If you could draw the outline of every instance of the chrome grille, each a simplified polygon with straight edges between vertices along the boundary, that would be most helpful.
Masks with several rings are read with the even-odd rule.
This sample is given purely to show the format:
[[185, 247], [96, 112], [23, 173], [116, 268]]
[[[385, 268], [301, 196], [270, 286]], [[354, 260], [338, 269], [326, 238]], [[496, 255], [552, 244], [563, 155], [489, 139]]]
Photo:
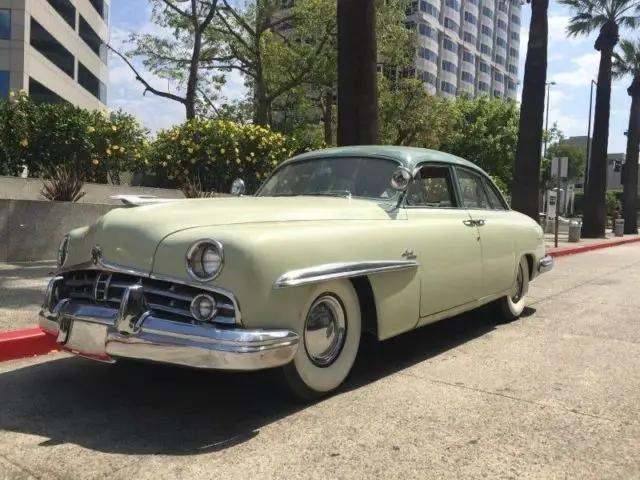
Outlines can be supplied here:
[[64, 273], [64, 295], [70, 298], [87, 301], [92, 303], [107, 304], [115, 308], [119, 307], [125, 289], [131, 285], [142, 284], [149, 310], [162, 314], [177, 321], [195, 322], [190, 312], [190, 305], [193, 298], [200, 293], [206, 293], [210, 295], [216, 300], [218, 313], [213, 321], [228, 324], [235, 323], [236, 313], [233, 301], [225, 295], [220, 293], [172, 282], [147, 278], [128, 274], [91, 270], [84, 270]]

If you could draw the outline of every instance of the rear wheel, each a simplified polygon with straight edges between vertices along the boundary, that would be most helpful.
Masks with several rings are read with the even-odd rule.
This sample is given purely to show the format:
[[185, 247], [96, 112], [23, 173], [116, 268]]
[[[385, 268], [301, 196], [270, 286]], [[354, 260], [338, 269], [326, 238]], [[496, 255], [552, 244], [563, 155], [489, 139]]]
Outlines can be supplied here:
[[361, 334], [361, 316], [358, 296], [351, 282], [347, 280], [330, 282], [318, 285], [313, 288], [305, 309], [306, 315], [301, 319], [299, 329], [300, 343], [293, 361], [283, 368], [284, 379], [290, 391], [299, 400], [312, 401], [334, 393], [344, 382], [351, 370], [358, 352]]
[[521, 315], [524, 310], [526, 301], [526, 294], [528, 293], [530, 273], [528, 263], [524, 256], [520, 261], [518, 267], [514, 284], [510, 293], [499, 301], [499, 305], [500, 312], [505, 320], [510, 321], [517, 319]]

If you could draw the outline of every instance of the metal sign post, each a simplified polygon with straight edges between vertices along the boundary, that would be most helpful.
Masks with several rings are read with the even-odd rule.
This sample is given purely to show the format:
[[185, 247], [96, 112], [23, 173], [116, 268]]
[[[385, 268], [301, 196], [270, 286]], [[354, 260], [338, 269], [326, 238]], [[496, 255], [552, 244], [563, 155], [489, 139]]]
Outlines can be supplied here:
[[553, 157], [552, 160], [552, 173], [555, 165], [556, 173], [556, 212], [555, 217], [554, 240], [554, 246], [558, 248], [559, 224], [559, 214], [560, 210], [558, 207], [560, 203], [560, 192], [561, 178], [567, 177], [568, 173], [568, 157]]

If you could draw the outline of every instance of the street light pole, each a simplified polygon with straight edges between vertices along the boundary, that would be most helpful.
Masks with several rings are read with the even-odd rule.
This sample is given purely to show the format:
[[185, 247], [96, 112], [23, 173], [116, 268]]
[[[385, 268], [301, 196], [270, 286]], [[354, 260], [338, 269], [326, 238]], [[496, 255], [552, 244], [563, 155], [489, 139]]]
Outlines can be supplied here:
[[547, 87], [546, 97], [547, 95], [546, 104], [546, 110], [545, 131], [544, 144], [543, 157], [546, 157], [548, 138], [548, 131], [549, 109], [550, 86], [556, 84], [556, 82], [548, 82], [544, 85]]
[[583, 193], [586, 194], [588, 179], [590, 161], [591, 147], [591, 137], [590, 139], [591, 131], [592, 113], [593, 93], [593, 89], [594, 83], [597, 87], [597, 83], [592, 78], [590, 86], [590, 93], [589, 112], [588, 125], [587, 140], [586, 151], [585, 168], [583, 188]]

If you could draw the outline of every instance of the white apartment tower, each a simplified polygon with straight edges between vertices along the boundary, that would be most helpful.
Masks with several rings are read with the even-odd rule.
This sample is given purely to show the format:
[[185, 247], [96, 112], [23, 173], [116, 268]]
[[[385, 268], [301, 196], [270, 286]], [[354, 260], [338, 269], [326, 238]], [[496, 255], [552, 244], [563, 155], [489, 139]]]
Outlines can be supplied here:
[[430, 92], [451, 96], [462, 91], [469, 92], [472, 96], [491, 95], [501, 98], [516, 99], [520, 42], [520, 27], [521, 2], [501, 0], [416, 0], [407, 12], [407, 23], [418, 30], [419, 44], [415, 74], [428, 85]]
[[0, 98], [7, 98], [10, 90], [26, 89], [33, 100], [45, 102], [67, 102], [89, 109], [104, 107], [107, 103], [108, 59], [106, 44], [109, 37], [108, 15], [110, 6], [104, 0], [0, 0]]

